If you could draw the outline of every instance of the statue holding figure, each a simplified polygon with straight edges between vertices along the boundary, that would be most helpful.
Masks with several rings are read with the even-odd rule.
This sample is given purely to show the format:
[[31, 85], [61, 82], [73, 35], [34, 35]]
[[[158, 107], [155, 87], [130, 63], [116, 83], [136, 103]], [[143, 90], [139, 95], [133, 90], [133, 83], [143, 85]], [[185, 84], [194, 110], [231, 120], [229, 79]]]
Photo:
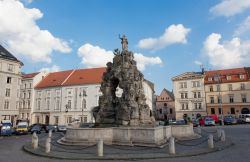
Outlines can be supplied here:
[[122, 48], [123, 52], [124, 50], [127, 51], [128, 51], [128, 41], [125, 35], [124, 34], [121, 38], [119, 34], [119, 38], [121, 39]]

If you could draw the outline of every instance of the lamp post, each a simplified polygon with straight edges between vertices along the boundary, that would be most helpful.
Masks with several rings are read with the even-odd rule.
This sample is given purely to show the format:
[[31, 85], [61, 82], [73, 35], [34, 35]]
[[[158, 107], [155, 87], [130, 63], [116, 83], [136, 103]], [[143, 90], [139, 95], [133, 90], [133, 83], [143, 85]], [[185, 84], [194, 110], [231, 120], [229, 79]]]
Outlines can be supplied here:
[[[82, 107], [82, 119], [81, 122], [83, 123], [83, 112], [84, 112], [83, 100], [85, 99], [84, 97], [86, 97], [87, 95], [86, 95], [86, 91], [85, 90], [82, 90], [82, 92], [80, 92], [79, 97], [81, 98], [82, 97], [82, 100], [81, 101], [82, 101], [81, 103], [81, 107]], [[85, 101], [86, 102], [86, 101]], [[86, 104], [86, 103], [85, 104]]]

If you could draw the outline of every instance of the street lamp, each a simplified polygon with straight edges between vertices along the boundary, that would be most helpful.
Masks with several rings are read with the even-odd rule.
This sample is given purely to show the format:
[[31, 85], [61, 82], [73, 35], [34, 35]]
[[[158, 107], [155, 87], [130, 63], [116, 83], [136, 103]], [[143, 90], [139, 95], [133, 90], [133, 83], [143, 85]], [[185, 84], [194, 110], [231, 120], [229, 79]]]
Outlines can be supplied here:
[[[81, 122], [83, 123], [83, 115], [84, 109], [83, 102], [85, 98], [83, 97], [87, 97], [86, 91], [84, 90], [83, 89], [81, 93], [80, 91], [79, 97], [81, 98], [82, 96], [81, 108], [82, 106], [82, 118]], [[84, 104], [86, 105], [86, 99]]]
[[221, 101], [219, 103], [219, 107], [221, 110], [221, 125], [224, 125], [223, 110], [222, 105], [222, 101], [221, 88], [221, 84], [222, 80], [221, 79], [221, 75], [217, 74], [216, 77], [218, 80], [219, 85], [218, 83], [219, 87], [219, 99], [221, 99], [217, 101]]

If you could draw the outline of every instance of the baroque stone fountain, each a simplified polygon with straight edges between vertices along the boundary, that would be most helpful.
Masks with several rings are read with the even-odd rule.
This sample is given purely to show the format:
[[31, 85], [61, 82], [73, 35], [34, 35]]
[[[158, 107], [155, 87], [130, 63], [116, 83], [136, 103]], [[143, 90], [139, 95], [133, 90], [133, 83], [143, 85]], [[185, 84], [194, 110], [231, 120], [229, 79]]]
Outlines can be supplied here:
[[[122, 45], [122, 51], [115, 49], [114, 54], [113, 63], [109, 62], [107, 64], [107, 71], [103, 75], [103, 80], [101, 86], [101, 91], [103, 95], [99, 97], [99, 106], [93, 109], [93, 115], [95, 119], [96, 126], [102, 127], [113, 126], [153, 126], [155, 121], [151, 111], [149, 107], [146, 103], [146, 100], [143, 87], [144, 76], [137, 68], [133, 53], [134, 52], [128, 51], [128, 41], [125, 35], [120, 38]], [[122, 96], [117, 98], [116, 93], [118, 87], [123, 90]]]
[[[157, 147], [165, 144], [167, 140], [170, 136], [179, 137], [187, 137], [194, 136], [193, 127], [192, 125], [173, 126], [155, 126], [155, 120], [149, 107], [146, 103], [146, 99], [143, 88], [144, 75], [137, 69], [136, 62], [134, 59], [133, 52], [128, 51], [128, 40], [124, 34], [121, 38], [122, 50], [114, 49], [114, 54], [113, 63], [109, 62], [107, 64], [107, 69], [103, 76], [101, 86], [101, 91], [103, 95], [99, 97], [99, 105], [93, 109], [93, 115], [95, 119], [95, 128], [67, 128], [66, 135], [57, 142], [68, 145], [91, 145], [96, 144], [101, 138], [105, 144], [127, 145], [132, 146], [136, 145], [143, 146]], [[122, 97], [116, 97], [116, 91], [119, 86], [123, 90]]]

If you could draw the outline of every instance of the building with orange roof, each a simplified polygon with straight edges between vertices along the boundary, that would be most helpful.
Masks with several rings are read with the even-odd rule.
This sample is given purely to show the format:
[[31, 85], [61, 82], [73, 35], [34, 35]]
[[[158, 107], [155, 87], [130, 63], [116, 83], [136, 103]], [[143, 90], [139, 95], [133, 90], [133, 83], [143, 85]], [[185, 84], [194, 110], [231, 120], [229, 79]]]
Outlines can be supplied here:
[[12, 122], [14, 126], [15, 125], [19, 113], [18, 111], [19, 99], [18, 95], [19, 95], [21, 80], [21, 68], [24, 64], [20, 61], [12, 54], [2, 46], [0, 44], [0, 97], [0, 122], [4, 120], [8, 120]]
[[[94, 122], [94, 119], [92, 115], [91, 110], [96, 106], [98, 106], [98, 101], [101, 94], [100, 88], [103, 74], [107, 69], [103, 67], [104, 68], [99, 68], [81, 69], [71, 70], [49, 73], [40, 83], [36, 85], [35, 90], [35, 103], [33, 108], [32, 123], [57, 124], [67, 125], [75, 121], [78, 122]], [[151, 96], [151, 102], [150, 100], [147, 102], [151, 103], [151, 108], [152, 108], [153, 84], [148, 84], [151, 82], [145, 81], [145, 86], [144, 90]], [[122, 93], [122, 90], [118, 88], [116, 96], [120, 97]]]
[[206, 71], [204, 81], [205, 86], [206, 100], [207, 112], [208, 114], [225, 115], [234, 115], [236, 116], [240, 114], [245, 113], [250, 114], [250, 87], [249, 68], [243, 68], [226, 69], [220, 70]]
[[25, 120], [29, 122], [30, 124], [32, 118], [31, 116], [33, 112], [33, 109], [32, 109], [35, 102], [34, 91], [34, 87], [49, 73], [45, 71], [42, 72], [38, 72], [26, 74], [23, 74], [22, 77], [20, 89], [19, 102], [19, 113], [18, 120]]

